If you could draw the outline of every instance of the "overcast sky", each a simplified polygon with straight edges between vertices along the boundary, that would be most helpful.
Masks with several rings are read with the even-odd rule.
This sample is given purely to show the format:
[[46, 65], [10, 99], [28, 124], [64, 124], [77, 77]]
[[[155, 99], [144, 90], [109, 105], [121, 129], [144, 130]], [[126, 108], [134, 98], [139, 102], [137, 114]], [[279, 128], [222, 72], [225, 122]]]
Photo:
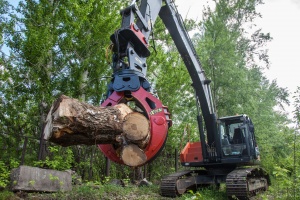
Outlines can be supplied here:
[[[297, 86], [300, 86], [300, 14], [300, 0], [265, 0], [265, 4], [258, 7], [258, 11], [264, 16], [256, 21], [257, 26], [262, 28], [265, 33], [269, 32], [274, 40], [267, 45], [271, 62], [270, 69], [265, 71], [266, 76], [271, 80], [276, 79], [280, 87], [288, 88], [289, 92], [292, 93], [296, 91]], [[200, 9], [205, 5], [213, 5], [211, 0], [176, 0], [176, 4], [178, 5], [178, 9], [183, 18], [189, 18], [201, 20], [202, 18]], [[290, 107], [288, 110], [290, 112], [294, 109]]]

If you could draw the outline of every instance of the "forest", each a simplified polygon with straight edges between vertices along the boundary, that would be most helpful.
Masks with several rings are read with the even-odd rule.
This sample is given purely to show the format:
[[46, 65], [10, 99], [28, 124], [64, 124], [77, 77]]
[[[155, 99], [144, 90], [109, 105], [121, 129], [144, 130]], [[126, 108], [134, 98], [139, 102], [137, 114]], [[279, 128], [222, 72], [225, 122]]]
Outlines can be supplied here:
[[[106, 90], [112, 74], [111, 63], [111, 55], [109, 51], [110, 35], [120, 27], [121, 19], [119, 11], [131, 2], [127, 1], [89, 0], [23, 0], [15, 7], [5, 0], [0, 0], [0, 191], [8, 188], [10, 171], [21, 165], [34, 166], [60, 170], [73, 169], [85, 183], [103, 183], [110, 179], [133, 180], [137, 171], [111, 162], [108, 177], [106, 170], [106, 159], [97, 146], [76, 145], [69, 147], [62, 147], [42, 139], [44, 123], [52, 103], [62, 94], [75, 98], [93, 105], [100, 105], [105, 98]], [[271, 176], [271, 184], [268, 194], [275, 199], [300, 199], [300, 136], [299, 132], [300, 112], [300, 84], [296, 93], [292, 93], [286, 88], [280, 87], [275, 80], [269, 80], [262, 71], [272, 67], [268, 54], [268, 44], [272, 42], [272, 33], [265, 33], [254, 23], [255, 19], [263, 16], [257, 10], [257, 6], [264, 2], [261, 0], [215, 0], [215, 8], [206, 7], [203, 12], [203, 19], [199, 22], [188, 19], [183, 19], [207, 75], [212, 81], [211, 86], [213, 99], [219, 117], [246, 114], [251, 117], [255, 127], [256, 140], [259, 146], [262, 167], [266, 169]], [[159, 18], [155, 24], [153, 34], [150, 41], [151, 47], [151, 55], [147, 60], [148, 69], [147, 78], [163, 103], [167, 105], [172, 115], [173, 125], [169, 130], [167, 142], [161, 154], [153, 161], [140, 169], [147, 180], [157, 184], [163, 176], [186, 168], [175, 165], [179, 159], [178, 154], [187, 141], [200, 141], [196, 117], [198, 112], [190, 77], [176, 48], [162, 21]], [[289, 105], [289, 97], [294, 98], [292, 118], [287, 116], [292, 115], [284, 110], [284, 105]], [[201, 198], [205, 199], [205, 190]]]

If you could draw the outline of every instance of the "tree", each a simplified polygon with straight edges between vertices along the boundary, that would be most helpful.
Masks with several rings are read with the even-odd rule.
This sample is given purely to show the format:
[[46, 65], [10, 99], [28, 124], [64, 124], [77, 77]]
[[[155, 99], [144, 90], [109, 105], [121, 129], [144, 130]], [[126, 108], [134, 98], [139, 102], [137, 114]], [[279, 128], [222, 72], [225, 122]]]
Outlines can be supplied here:
[[[90, 1], [74, 0], [66, 1], [42, 0], [38, 1], [28, 0], [21, 2], [17, 9], [9, 6], [6, 1], [0, 0], [0, 29], [1, 33], [0, 45], [6, 44], [10, 49], [10, 55], [1, 58], [0, 86], [0, 127], [1, 161], [8, 165], [10, 158], [20, 162], [23, 158], [25, 164], [30, 164], [35, 160], [43, 122], [52, 102], [61, 94], [67, 95], [98, 106], [102, 96], [106, 92], [107, 76], [111, 75], [109, 64], [110, 56], [106, 54], [110, 36], [120, 23], [117, 12], [127, 3], [120, 1], [112, 3], [109, 1]], [[282, 169], [292, 171], [291, 158], [287, 153], [292, 150], [294, 132], [286, 126], [289, 122], [282, 110], [274, 109], [287, 102], [288, 93], [286, 88], [280, 88], [275, 81], [269, 81], [261, 71], [271, 66], [265, 46], [271, 39], [270, 34], [262, 33], [260, 29], [256, 29], [252, 19], [260, 16], [255, 7], [263, 2], [259, 0], [215, 0], [216, 6], [214, 10], [207, 8], [202, 22], [198, 24], [190, 20], [185, 21], [187, 28], [197, 30], [197, 34], [192, 38], [207, 76], [212, 80], [212, 90], [219, 117], [244, 113], [249, 115], [254, 123], [258, 142], [264, 167], [270, 172]], [[191, 80], [185, 67], [162, 22], [158, 19], [154, 29], [155, 50], [147, 60], [148, 72], [147, 76], [155, 89], [162, 102], [169, 107], [174, 124], [170, 130], [166, 146], [161, 155], [146, 168], [153, 173], [151, 177], [159, 179], [162, 174], [172, 172], [167, 170], [174, 162], [174, 148], [181, 148], [185, 143], [182, 139], [183, 132], [191, 132], [190, 140], [199, 140], [196, 118], [197, 112], [193, 88], [190, 86]], [[77, 146], [65, 149], [52, 145], [45, 159], [36, 164], [58, 168], [61, 161], [66, 161], [64, 167], [75, 169], [85, 179], [98, 180], [104, 176], [104, 157], [96, 147]], [[112, 164], [111, 177], [128, 178], [130, 169]], [[253, 31], [250, 35], [248, 26]]]
[[[13, 157], [20, 161], [23, 149], [27, 149], [25, 163], [32, 163], [36, 158], [36, 154], [39, 144], [39, 140], [43, 124], [51, 104], [58, 94], [63, 93], [98, 104], [106, 89], [105, 84], [101, 79], [109, 70], [109, 66], [105, 56], [105, 48], [110, 44], [109, 36], [118, 25], [118, 18], [115, 17], [121, 3], [112, 3], [108, 1], [90, 1], [86, 3], [75, 0], [71, 2], [46, 0], [36, 1], [29, 0], [20, 3], [17, 9], [6, 10], [11, 17], [7, 24], [14, 24], [12, 31], [7, 33], [5, 43], [10, 49], [10, 54], [3, 65], [6, 70], [4, 75], [7, 80], [1, 87], [2, 103], [0, 120], [2, 127], [1, 131], [5, 135], [3, 142], [4, 160]], [[77, 156], [81, 156], [74, 147], [75, 159], [80, 160]], [[56, 151], [48, 152], [48, 158], [52, 158]], [[91, 154], [85, 152], [84, 157]], [[87, 147], [88, 151], [95, 151]], [[14, 11], [18, 13], [15, 16]], [[90, 168], [91, 164], [86, 166]]]
[[[295, 199], [297, 193], [298, 194], [299, 194], [300, 174], [300, 160], [298, 159], [300, 156], [299, 152], [300, 146], [300, 139], [299, 135], [300, 125], [300, 87], [298, 86], [294, 96], [295, 107], [294, 114], [294, 118], [296, 126], [294, 131], [294, 135], [293, 154], [293, 195]], [[298, 193], [297, 191], [298, 189]]]

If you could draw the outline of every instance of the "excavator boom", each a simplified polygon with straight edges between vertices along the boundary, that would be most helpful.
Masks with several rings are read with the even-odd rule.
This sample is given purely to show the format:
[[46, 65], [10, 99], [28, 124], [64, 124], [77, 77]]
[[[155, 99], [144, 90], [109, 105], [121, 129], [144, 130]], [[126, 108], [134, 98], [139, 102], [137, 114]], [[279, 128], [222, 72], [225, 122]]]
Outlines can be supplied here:
[[[167, 107], [163, 105], [153, 90], [150, 83], [147, 79], [147, 65], [146, 60], [150, 55], [149, 47], [153, 26], [158, 16], [160, 17], [168, 30], [180, 54], [192, 80], [192, 86], [195, 91], [196, 101], [199, 112], [196, 118], [198, 123], [200, 138], [199, 142], [188, 142], [182, 151], [180, 157], [183, 166], [201, 167], [203, 169], [179, 172], [163, 177], [161, 184], [161, 194], [165, 196], [174, 196], [184, 193], [187, 189], [202, 185], [213, 184], [218, 185], [222, 182], [226, 182], [228, 197], [234, 195], [240, 198], [247, 198], [262, 190], [266, 190], [270, 182], [268, 174], [261, 168], [257, 166], [259, 162], [259, 153], [254, 133], [254, 127], [250, 118], [245, 115], [223, 117], [218, 119], [213, 102], [210, 86], [210, 80], [206, 76], [191, 40], [186, 30], [183, 22], [172, 0], [143, 0], [139, 2], [134, 0], [129, 6], [121, 11], [122, 20], [121, 27], [112, 34], [110, 38], [112, 42], [112, 65], [113, 73], [111, 81], [108, 85], [107, 96], [101, 106], [112, 106], [119, 103], [134, 103], [140, 112], [149, 119], [151, 132], [149, 143], [144, 150], [147, 158], [147, 163], [154, 159], [165, 145], [168, 132], [168, 128], [172, 126], [172, 121]], [[113, 145], [99, 145], [99, 147], [108, 158], [120, 164], [124, 164], [118, 154], [117, 147]], [[252, 166], [247, 168], [238, 168], [242, 166]]]

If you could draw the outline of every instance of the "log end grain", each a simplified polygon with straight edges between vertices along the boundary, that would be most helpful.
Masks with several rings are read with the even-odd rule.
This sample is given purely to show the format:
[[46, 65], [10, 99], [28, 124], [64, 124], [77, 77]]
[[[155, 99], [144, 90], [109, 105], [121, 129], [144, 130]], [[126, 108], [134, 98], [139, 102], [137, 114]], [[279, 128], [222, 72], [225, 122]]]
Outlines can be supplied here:
[[147, 118], [143, 115], [137, 112], [132, 112], [125, 117], [123, 125], [123, 131], [127, 139], [131, 140], [132, 141], [140, 141], [145, 139], [150, 133], [150, 124]]
[[121, 158], [125, 164], [129, 166], [134, 167], [140, 166], [146, 163], [147, 159], [147, 157], [144, 152], [144, 151], [140, 149], [137, 145], [133, 144], [130, 144], [123, 147], [121, 153]]

